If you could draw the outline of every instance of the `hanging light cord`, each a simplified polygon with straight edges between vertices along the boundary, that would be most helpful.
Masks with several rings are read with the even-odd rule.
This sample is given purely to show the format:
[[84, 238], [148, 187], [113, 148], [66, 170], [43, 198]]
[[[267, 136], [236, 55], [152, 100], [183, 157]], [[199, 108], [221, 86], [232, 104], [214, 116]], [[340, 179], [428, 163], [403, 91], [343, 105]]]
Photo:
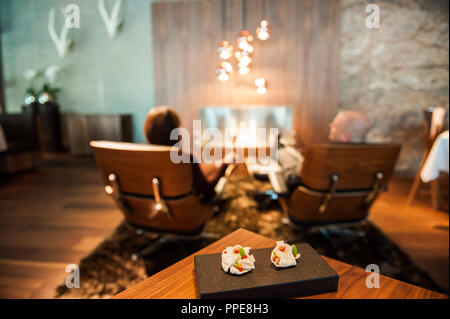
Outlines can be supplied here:
[[263, 19], [267, 19], [266, 14], [266, 0], [264, 0], [263, 3]]
[[247, 28], [246, 24], [247, 10], [247, 0], [243, 0], [242, 5], [242, 23], [243, 29], [246, 29]]
[[222, 38], [225, 39], [226, 25], [226, 0], [222, 0]]
[[266, 17], [266, 0], [263, 0], [263, 14], [262, 18], [265, 19]]

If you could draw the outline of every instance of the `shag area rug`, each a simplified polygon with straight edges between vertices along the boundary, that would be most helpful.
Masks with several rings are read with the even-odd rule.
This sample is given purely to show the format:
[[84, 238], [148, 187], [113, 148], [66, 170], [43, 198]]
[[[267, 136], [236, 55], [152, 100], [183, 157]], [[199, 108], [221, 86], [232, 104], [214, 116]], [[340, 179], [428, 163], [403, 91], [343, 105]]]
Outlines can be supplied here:
[[[366, 232], [364, 238], [342, 233], [331, 232], [328, 239], [321, 233], [302, 233], [281, 222], [283, 216], [279, 207], [272, 201], [255, 200], [255, 195], [259, 192], [272, 189], [269, 183], [242, 176], [231, 176], [221, 196], [222, 207], [207, 225], [205, 231], [218, 234], [222, 237], [239, 228], [243, 228], [277, 240], [283, 239], [293, 242], [307, 242], [321, 254], [365, 269], [368, 264], [379, 264], [381, 274], [422, 287], [441, 292], [445, 292], [430, 278], [428, 274], [415, 265], [409, 257], [374, 225], [368, 222], [349, 228], [350, 230]], [[214, 239], [206, 239], [196, 242], [171, 243], [140, 260], [131, 261], [131, 254], [145, 247], [152, 240], [145, 236], [139, 236], [124, 224], [120, 224], [113, 233], [80, 262], [80, 289], [67, 289], [64, 283], [56, 289], [56, 298], [108, 298], [126, 289], [204, 247], [212, 243]]]

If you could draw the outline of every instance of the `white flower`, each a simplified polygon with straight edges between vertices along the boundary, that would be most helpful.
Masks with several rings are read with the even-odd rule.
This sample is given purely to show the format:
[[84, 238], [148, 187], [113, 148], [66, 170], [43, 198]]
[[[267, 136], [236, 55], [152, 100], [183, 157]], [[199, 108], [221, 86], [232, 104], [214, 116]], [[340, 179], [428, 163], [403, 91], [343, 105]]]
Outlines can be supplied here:
[[47, 78], [49, 82], [49, 84], [54, 84], [56, 81], [56, 77], [60, 69], [60, 67], [56, 65], [53, 65], [49, 67], [45, 70], [45, 75]]
[[26, 81], [30, 81], [34, 80], [37, 77], [39, 72], [36, 70], [31, 69], [27, 69], [24, 74], [24, 79], [25, 77]]

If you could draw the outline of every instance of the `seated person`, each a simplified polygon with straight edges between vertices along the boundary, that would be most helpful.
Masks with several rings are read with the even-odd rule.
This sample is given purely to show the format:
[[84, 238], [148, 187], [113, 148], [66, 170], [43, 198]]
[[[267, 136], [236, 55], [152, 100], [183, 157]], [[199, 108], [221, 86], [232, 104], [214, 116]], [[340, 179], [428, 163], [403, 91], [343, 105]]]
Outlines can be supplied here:
[[[147, 140], [150, 144], [172, 146], [176, 144], [179, 140], [171, 140], [170, 135], [173, 129], [180, 127], [180, 120], [178, 114], [172, 109], [166, 106], [158, 106], [152, 108], [148, 114], [144, 126], [144, 133]], [[191, 160], [193, 171], [193, 187], [198, 193], [204, 195], [204, 197], [209, 197], [213, 196], [215, 192], [214, 189], [219, 180], [224, 174], [228, 164], [223, 163], [219, 167], [213, 164], [202, 164], [194, 163], [192, 155], [191, 156]]]
[[[365, 114], [361, 112], [352, 110], [346, 110], [338, 113], [330, 125], [329, 138], [330, 142], [335, 143], [364, 143], [367, 134], [371, 127], [371, 122]], [[269, 180], [277, 193], [286, 193], [291, 191], [301, 184], [301, 170], [301, 165], [303, 161], [303, 157], [299, 152], [295, 157], [291, 154], [296, 150], [289, 146], [284, 146], [280, 142], [281, 146], [278, 155], [279, 164], [281, 168], [279, 173], [275, 174], [276, 173], [269, 174]], [[294, 165], [294, 167], [300, 167], [300, 170], [297, 170], [298, 173], [293, 173], [291, 168], [293, 161], [297, 161], [297, 165]], [[287, 153], [291, 153], [290, 157]]]
[[336, 143], [364, 143], [367, 135], [371, 127], [371, 123], [367, 116], [363, 113], [359, 111], [349, 110], [339, 112], [331, 123], [330, 126], [329, 141]]

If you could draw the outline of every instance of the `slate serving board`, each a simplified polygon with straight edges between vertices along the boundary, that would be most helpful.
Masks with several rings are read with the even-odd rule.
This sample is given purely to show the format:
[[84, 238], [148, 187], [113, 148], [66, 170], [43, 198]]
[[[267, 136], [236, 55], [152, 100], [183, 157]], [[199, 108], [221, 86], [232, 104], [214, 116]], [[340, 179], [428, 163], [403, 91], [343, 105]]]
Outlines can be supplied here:
[[198, 291], [200, 298], [231, 298], [235, 299], [268, 298], [290, 298], [329, 292], [337, 291], [339, 276], [309, 244], [296, 244], [301, 255], [295, 267], [283, 268], [277, 268], [271, 263], [270, 258], [273, 248], [257, 249], [249, 251], [256, 258], [255, 269], [243, 275], [234, 275], [224, 272], [221, 266], [221, 254], [194, 255], [195, 275]]

